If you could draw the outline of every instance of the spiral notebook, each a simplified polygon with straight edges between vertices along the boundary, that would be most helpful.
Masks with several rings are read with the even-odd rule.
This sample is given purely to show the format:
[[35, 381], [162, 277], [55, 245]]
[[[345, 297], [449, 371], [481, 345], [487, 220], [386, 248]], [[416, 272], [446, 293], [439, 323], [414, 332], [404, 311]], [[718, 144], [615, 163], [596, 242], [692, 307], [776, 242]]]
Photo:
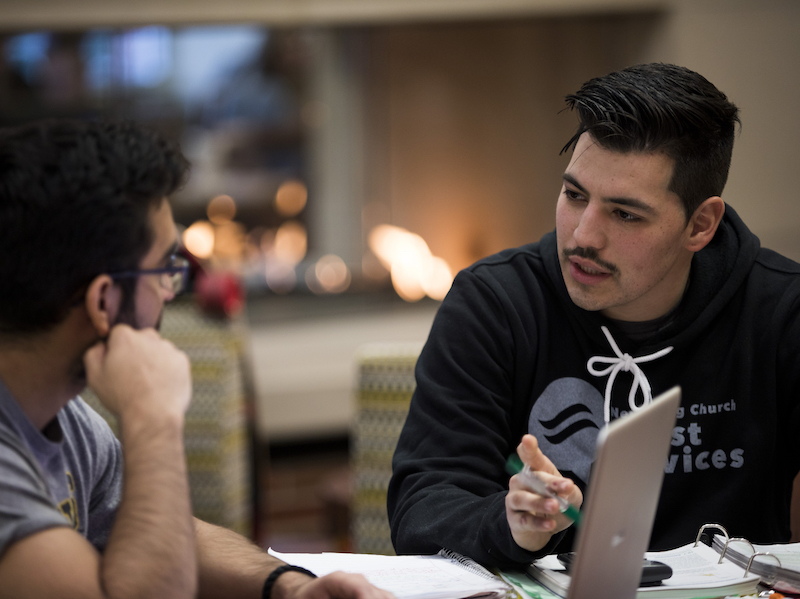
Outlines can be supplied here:
[[373, 585], [393, 593], [397, 599], [504, 599], [512, 588], [500, 578], [470, 559], [455, 553], [443, 550], [437, 555], [392, 556], [345, 553], [282, 553], [269, 549], [271, 555], [287, 563], [305, 568], [320, 576], [339, 570], [364, 575]]

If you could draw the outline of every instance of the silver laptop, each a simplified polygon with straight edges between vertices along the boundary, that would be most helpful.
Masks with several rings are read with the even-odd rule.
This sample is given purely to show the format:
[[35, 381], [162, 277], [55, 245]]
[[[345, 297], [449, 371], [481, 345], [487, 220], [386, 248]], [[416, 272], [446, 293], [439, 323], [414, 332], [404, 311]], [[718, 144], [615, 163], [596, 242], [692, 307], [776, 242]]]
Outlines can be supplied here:
[[656, 397], [650, 404], [612, 422], [601, 430], [597, 439], [597, 452], [575, 547], [576, 554], [567, 599], [627, 599], [635, 597], [642, 573], [643, 558], [648, 545], [664, 475], [672, 434], [681, 397], [681, 388], [675, 387]]

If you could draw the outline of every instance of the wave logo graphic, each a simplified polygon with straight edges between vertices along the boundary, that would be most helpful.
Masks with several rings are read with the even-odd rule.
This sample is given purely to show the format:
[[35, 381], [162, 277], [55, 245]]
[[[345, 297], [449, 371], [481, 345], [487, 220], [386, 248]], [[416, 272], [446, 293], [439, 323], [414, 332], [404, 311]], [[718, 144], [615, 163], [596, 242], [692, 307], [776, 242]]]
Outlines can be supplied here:
[[[576, 419], [572, 419], [572, 417], [581, 413], [587, 413], [591, 416], [591, 411], [589, 407], [582, 404], [575, 404], [564, 409], [553, 419], [545, 422], [541, 421], [538, 423], [546, 429], [558, 431], [551, 435], [545, 435], [545, 437], [552, 445], [557, 445], [567, 440], [573, 435], [586, 428], [593, 428], [597, 429], [599, 427], [593, 421], [586, 417]], [[569, 423], [562, 428], [561, 424]]]
[[529, 415], [528, 431], [536, 437], [543, 452], [564, 475], [576, 477], [586, 484], [593, 463], [597, 436], [603, 423], [603, 398], [600, 392], [587, 382], [576, 378], [563, 378], [552, 382], [535, 402]]

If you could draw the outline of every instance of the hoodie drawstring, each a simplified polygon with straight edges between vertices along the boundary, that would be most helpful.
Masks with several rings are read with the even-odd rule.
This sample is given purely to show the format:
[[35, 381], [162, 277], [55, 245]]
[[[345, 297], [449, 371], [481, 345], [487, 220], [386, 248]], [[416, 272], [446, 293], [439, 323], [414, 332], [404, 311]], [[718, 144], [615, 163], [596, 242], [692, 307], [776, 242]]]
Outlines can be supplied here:
[[[652, 401], [652, 393], [650, 384], [643, 371], [639, 368], [638, 363], [653, 361], [668, 354], [674, 349], [671, 345], [652, 354], [634, 358], [627, 353], [623, 354], [605, 325], [600, 327], [617, 357], [594, 356], [587, 361], [587, 369], [593, 375], [599, 377], [609, 375], [605, 388], [604, 419], [607, 425], [610, 421], [611, 393], [615, 379], [619, 371], [633, 372], [634, 381], [629, 394], [629, 404], [631, 411], [635, 411]], [[641, 387], [644, 399], [641, 405], [636, 405], [635, 400], [636, 391]], [[601, 370], [595, 368], [594, 363], [610, 364], [605, 368]]]

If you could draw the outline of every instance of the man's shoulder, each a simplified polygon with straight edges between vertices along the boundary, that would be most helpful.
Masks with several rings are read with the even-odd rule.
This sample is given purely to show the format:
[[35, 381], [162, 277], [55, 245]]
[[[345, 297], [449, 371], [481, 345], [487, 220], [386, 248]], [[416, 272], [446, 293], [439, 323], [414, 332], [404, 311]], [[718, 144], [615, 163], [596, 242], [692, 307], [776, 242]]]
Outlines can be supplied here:
[[67, 402], [63, 409], [63, 414], [72, 420], [78, 423], [82, 426], [95, 428], [93, 427], [105, 428], [107, 425], [107, 421], [88, 403], [81, 396], [77, 396]]
[[67, 402], [58, 417], [66, 440], [83, 455], [85, 451], [94, 456], [97, 451], [118, 443], [115, 434], [106, 420], [85, 401], [78, 396]]
[[69, 526], [69, 522], [55, 505], [46, 473], [25, 442], [13, 428], [0, 420], [0, 478], [3, 490], [0, 494], [0, 557], [9, 546], [19, 540], [44, 529], [55, 527]]
[[29, 461], [28, 456], [30, 455], [23, 441], [17, 432], [0, 418], [0, 461], [4, 462], [8, 461], [19, 464]]
[[745, 294], [744, 298], [748, 305], [764, 314], [769, 314], [771, 322], [776, 323], [788, 318], [795, 320], [800, 317], [800, 264], [788, 257], [770, 249], [760, 248], [747, 275], [746, 283], [742, 288]]
[[491, 272], [501, 270], [504, 268], [517, 268], [522, 267], [526, 269], [535, 268], [542, 263], [543, 257], [543, 250], [541, 242], [536, 242], [517, 247], [506, 249], [477, 261], [465, 270], [475, 273]]
[[0, 419], [0, 477], [5, 483], [7, 491], [21, 484], [37, 495], [47, 496], [48, 490], [43, 472], [32, 452], [14, 427]]
[[793, 277], [800, 276], [800, 263], [788, 257], [773, 250], [765, 248], [761, 248], [756, 257], [755, 264], [766, 271], [780, 275], [785, 275], [789, 277]]
[[454, 283], [454, 290], [467, 295], [488, 293], [505, 301], [530, 303], [532, 297], [539, 297], [542, 289], [554, 287], [551, 272], [555, 267], [549, 265], [549, 261], [558, 262], [555, 257], [548, 257], [548, 250], [544, 240], [504, 250], [479, 260], [459, 273]]
[[29, 468], [36, 469], [36, 461], [25, 439], [26, 423], [30, 427], [21, 409], [9, 393], [3, 393], [0, 399], [0, 457], [5, 467], [13, 470], [22, 471]]

